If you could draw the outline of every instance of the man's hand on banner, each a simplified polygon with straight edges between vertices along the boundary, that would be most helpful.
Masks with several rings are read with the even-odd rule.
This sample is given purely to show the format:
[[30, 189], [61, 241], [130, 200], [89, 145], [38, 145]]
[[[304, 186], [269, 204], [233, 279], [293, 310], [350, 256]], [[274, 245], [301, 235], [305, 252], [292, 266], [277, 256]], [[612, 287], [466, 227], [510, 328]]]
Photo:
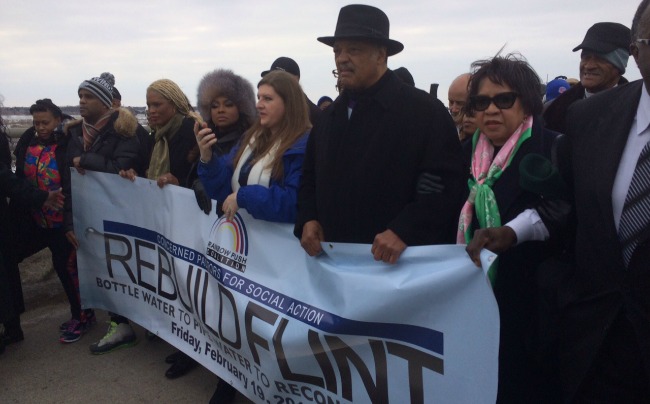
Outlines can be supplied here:
[[134, 182], [137, 177], [137, 175], [136, 171], [132, 168], [131, 168], [127, 170], [120, 170], [118, 174], [119, 174], [120, 177], [127, 179], [133, 182]]
[[323, 230], [319, 222], [315, 220], [307, 221], [303, 226], [302, 236], [300, 242], [303, 249], [311, 256], [316, 256], [320, 254], [322, 250], [321, 242], [324, 241], [324, 235]]
[[376, 235], [372, 245], [371, 251], [376, 261], [382, 261], [391, 264], [395, 264], [399, 258], [402, 252], [406, 249], [407, 245], [401, 240], [399, 236], [390, 229]]
[[471, 259], [475, 264], [476, 266], [481, 267], [480, 254], [482, 249], [486, 249], [495, 253], [499, 254], [509, 249], [517, 243], [517, 239], [516, 234], [513, 229], [507, 226], [502, 226], [493, 228], [479, 229], [475, 231], [471, 242], [467, 245], [466, 250]]
[[194, 192], [197, 203], [200, 209], [203, 210], [206, 215], [210, 214], [212, 206], [212, 201], [208, 196], [203, 185], [199, 179], [196, 179], [192, 185], [192, 189]]
[[80, 166], [80, 162], [81, 158], [79, 155], [78, 157], [74, 157], [72, 161], [73, 163], [74, 168], [76, 169], [79, 174], [84, 175], [85, 173], [85, 169]]

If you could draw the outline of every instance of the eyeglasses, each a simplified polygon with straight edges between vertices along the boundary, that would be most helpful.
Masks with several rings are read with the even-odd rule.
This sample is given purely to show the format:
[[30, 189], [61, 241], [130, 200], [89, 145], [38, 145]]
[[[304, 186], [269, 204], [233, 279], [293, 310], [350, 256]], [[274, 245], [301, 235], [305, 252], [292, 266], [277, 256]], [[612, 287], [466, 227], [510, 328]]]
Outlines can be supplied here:
[[650, 45], [650, 39], [635, 39], [635, 43], [639, 43], [643, 44], [647, 46]]
[[471, 96], [470, 99], [471, 106], [474, 111], [483, 111], [487, 109], [492, 102], [498, 109], [507, 109], [511, 108], [514, 104], [516, 100], [519, 95], [515, 92], [504, 92], [492, 97], [485, 96], [481, 95]]

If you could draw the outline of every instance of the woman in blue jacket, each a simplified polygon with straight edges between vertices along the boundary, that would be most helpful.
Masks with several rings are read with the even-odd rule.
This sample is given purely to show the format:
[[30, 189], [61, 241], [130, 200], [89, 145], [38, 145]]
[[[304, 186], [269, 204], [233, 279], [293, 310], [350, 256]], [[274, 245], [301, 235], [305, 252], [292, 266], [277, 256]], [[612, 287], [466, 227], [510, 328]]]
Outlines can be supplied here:
[[[311, 127], [306, 99], [298, 82], [291, 74], [281, 71], [274, 71], [264, 76], [258, 84], [257, 118], [251, 127], [245, 132], [240, 141], [228, 154], [221, 156], [213, 152], [213, 147], [218, 141], [217, 136], [210, 127], [200, 128], [196, 135], [200, 153], [198, 175], [209, 197], [220, 202], [222, 212], [231, 220], [239, 208], [244, 208], [255, 218], [269, 221], [294, 223], [296, 217], [297, 193], [308, 134]], [[227, 383], [220, 382], [209, 403], [229, 403], [235, 398], [236, 390]]]
[[198, 171], [199, 177], [209, 197], [223, 203], [222, 209], [227, 218], [231, 219], [240, 207], [245, 209], [255, 218], [269, 221], [295, 223], [297, 192], [308, 134], [311, 127], [307, 105], [302, 90], [296, 79], [286, 72], [275, 71], [264, 76], [258, 85], [258, 101], [256, 106], [259, 115], [252, 127], [245, 133], [241, 142], [226, 155], [218, 158], [213, 156], [212, 147], [217, 141], [216, 136], [210, 128], [203, 128], [196, 133], [201, 156]]

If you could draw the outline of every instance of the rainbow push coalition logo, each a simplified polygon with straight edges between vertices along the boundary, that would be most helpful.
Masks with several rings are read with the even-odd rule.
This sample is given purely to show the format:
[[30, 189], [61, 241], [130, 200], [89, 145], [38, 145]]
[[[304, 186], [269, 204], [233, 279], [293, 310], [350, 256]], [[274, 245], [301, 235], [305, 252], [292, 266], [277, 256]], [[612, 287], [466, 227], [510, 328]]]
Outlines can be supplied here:
[[216, 220], [212, 227], [207, 247], [207, 255], [222, 264], [241, 272], [245, 272], [248, 252], [248, 235], [243, 220], [239, 214], [236, 214], [232, 220], [228, 220], [225, 215]]

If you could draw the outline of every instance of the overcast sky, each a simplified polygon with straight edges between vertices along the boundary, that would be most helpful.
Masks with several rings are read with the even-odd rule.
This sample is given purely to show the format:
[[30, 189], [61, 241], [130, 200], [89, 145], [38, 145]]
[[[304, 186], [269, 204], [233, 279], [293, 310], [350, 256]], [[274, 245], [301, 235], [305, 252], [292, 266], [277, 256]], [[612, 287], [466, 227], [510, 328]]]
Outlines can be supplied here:
[[[80, 83], [105, 71], [113, 73], [123, 98], [123, 105], [144, 106], [146, 87], [154, 80], [168, 78], [178, 83], [195, 105], [197, 84], [204, 74], [216, 68], [228, 68], [257, 85], [261, 71], [268, 69], [277, 56], [288, 56], [297, 61], [301, 69], [301, 85], [313, 102], [323, 95], [335, 96], [335, 80], [331, 74], [334, 64], [331, 48], [315, 40], [317, 36], [333, 36], [339, 9], [349, 1], [280, 1], [160, 0], [62, 1], [30, 0], [26, 1], [0, 0], [0, 90], [5, 106], [28, 106], [38, 99], [48, 97], [61, 106], [78, 104], [77, 90]], [[581, 42], [588, 28], [596, 22], [605, 21], [619, 22], [629, 27], [640, 0], [495, 0], [489, 1], [465, 0], [439, 1], [425, 0], [367, 1], [385, 11], [391, 21], [390, 36], [406, 45], [404, 51], [388, 60], [389, 68], [408, 67], [418, 87], [428, 92], [431, 83], [440, 83], [438, 95], [446, 104], [448, 84], [459, 74], [468, 71], [472, 61], [493, 55], [506, 43], [505, 52], [521, 52], [545, 82], [560, 74], [578, 78], [579, 53], [570, 51]], [[641, 78], [635, 63], [631, 57], [625, 76], [630, 80]]]

